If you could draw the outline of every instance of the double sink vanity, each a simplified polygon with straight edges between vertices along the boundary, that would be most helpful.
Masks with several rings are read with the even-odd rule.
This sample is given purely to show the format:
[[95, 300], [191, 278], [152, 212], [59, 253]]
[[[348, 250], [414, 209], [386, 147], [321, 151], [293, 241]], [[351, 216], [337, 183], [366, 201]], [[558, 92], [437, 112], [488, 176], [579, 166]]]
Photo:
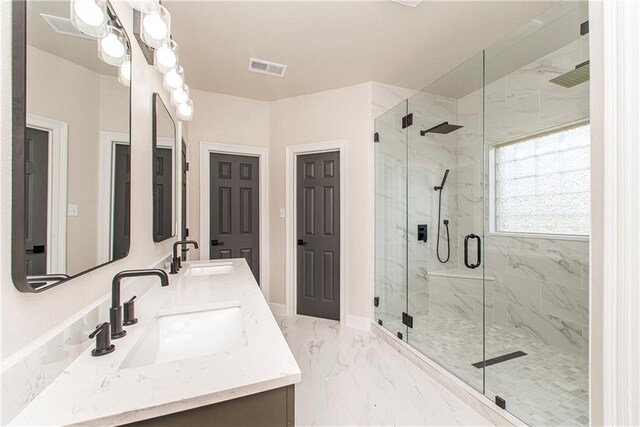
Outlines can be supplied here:
[[[1, 425], [210, 425], [293, 425], [294, 387], [302, 375], [249, 267], [258, 263], [257, 258], [185, 262], [188, 242], [186, 198], [187, 142], [175, 98], [176, 88], [183, 87], [183, 69], [178, 63], [162, 68], [158, 52], [178, 49], [169, 31], [156, 45], [148, 45], [143, 20], [161, 16], [161, 4], [143, 13], [128, 2], [71, 0], [11, 1], [12, 149], [11, 274], [19, 303], [34, 301], [42, 319], [57, 319], [50, 329], [34, 326], [33, 312], [22, 309], [20, 323], [25, 337], [2, 365]], [[106, 291], [105, 277], [113, 277], [111, 295], [100, 296]], [[154, 265], [151, 270], [126, 270], [133, 265]], [[83, 24], [89, 12], [97, 19], [92, 27]], [[64, 304], [39, 303], [64, 298]], [[138, 276], [156, 275], [152, 283]], [[172, 244], [174, 257], [165, 265]], [[134, 121], [139, 132], [130, 133]]]
[[[114, 351], [101, 357], [92, 357], [90, 348], [85, 351], [26, 407], [12, 420], [11, 425], [185, 425], [293, 425], [294, 385], [301, 380], [300, 370], [244, 258], [215, 261], [186, 262], [178, 274], [169, 275], [169, 286], [152, 286], [145, 294], [136, 297], [136, 323], [125, 327], [126, 336], [113, 340]], [[123, 300], [133, 297], [123, 288]]]

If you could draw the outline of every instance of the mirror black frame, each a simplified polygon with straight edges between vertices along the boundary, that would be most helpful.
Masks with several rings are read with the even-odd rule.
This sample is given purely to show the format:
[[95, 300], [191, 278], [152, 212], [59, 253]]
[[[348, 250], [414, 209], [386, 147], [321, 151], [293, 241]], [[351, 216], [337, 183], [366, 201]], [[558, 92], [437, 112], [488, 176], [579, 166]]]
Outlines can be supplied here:
[[156, 179], [155, 168], [155, 151], [158, 146], [157, 142], [158, 136], [157, 128], [158, 122], [157, 111], [160, 106], [165, 110], [173, 125], [174, 145], [172, 152], [172, 169], [171, 173], [172, 193], [172, 197], [171, 201], [172, 207], [171, 211], [172, 215], [171, 220], [171, 234], [159, 240], [155, 232], [156, 228], [156, 215], [154, 211], [155, 207], [155, 201], [152, 202], [152, 233], [153, 241], [157, 243], [172, 238], [176, 236], [176, 197], [177, 193], [176, 182], [176, 169], [177, 164], [176, 160], [177, 144], [177, 129], [176, 124], [169, 110], [158, 93], [154, 93], [152, 97], [152, 157], [151, 161], [152, 165], [152, 201], [154, 196]]
[[[11, 82], [12, 102], [12, 201], [11, 240], [12, 254], [11, 267], [12, 281], [17, 290], [24, 293], [38, 293], [44, 291], [119, 260], [126, 258], [129, 254], [130, 246], [124, 257], [112, 260], [83, 271], [63, 280], [36, 287], [32, 286], [27, 280], [25, 259], [25, 223], [24, 216], [16, 213], [24, 211], [25, 201], [24, 189], [25, 181], [24, 177], [25, 171], [24, 161], [25, 157], [24, 145], [26, 125], [26, 94], [27, 56], [26, 52], [27, 44], [27, 0], [11, 1], [11, 14], [12, 78]], [[112, 18], [120, 24], [131, 50], [131, 43], [128, 35], [117, 16], [111, 4], [107, 1], [107, 9]], [[131, 90], [129, 90], [129, 143], [131, 147]]]

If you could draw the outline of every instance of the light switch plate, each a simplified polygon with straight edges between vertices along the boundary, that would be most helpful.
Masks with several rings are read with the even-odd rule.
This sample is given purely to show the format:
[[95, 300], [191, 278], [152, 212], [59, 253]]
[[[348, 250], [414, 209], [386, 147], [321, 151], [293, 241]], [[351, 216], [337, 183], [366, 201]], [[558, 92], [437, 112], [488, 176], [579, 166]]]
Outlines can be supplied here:
[[76, 204], [69, 204], [68, 207], [68, 216], [73, 217], [77, 217], [79, 214], [78, 209], [78, 205]]
[[286, 210], [283, 208], [281, 208], [280, 211], [280, 218], [285, 218], [286, 216]]

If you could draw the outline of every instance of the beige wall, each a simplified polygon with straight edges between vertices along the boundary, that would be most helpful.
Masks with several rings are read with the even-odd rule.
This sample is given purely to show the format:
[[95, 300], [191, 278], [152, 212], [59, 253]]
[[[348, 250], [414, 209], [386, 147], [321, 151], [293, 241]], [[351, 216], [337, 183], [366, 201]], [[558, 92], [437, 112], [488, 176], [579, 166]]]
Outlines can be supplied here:
[[[196, 108], [195, 120], [188, 124], [189, 157], [190, 167], [188, 187], [189, 221], [190, 236], [201, 240], [199, 225], [199, 142], [208, 142], [269, 148], [269, 235], [270, 303], [285, 304], [285, 218], [280, 218], [279, 211], [285, 207], [285, 155], [287, 146], [338, 140], [347, 140], [346, 159], [347, 163], [346, 194], [342, 195], [347, 204], [347, 265], [348, 301], [347, 314], [368, 317], [370, 303], [371, 265], [371, 253], [369, 248], [371, 211], [370, 206], [372, 189], [369, 164], [372, 155], [371, 118], [371, 83], [363, 84], [319, 93], [286, 99], [270, 103], [194, 90], [190, 91]], [[198, 252], [190, 251], [192, 258], [200, 257]]]
[[130, 7], [125, 2], [117, 2], [113, 4], [133, 42], [132, 47], [132, 162], [135, 166], [132, 170], [131, 230], [132, 234], [130, 253], [128, 257], [39, 294], [25, 294], [18, 292], [11, 282], [11, 192], [8, 184], [11, 180], [11, 94], [9, 85], [11, 73], [10, 57], [11, 53], [10, 38], [7, 29], [11, 28], [10, 15], [11, 2], [1, 2], [2, 37], [0, 43], [1, 103], [0, 183], [3, 182], [0, 203], [0, 292], [2, 360], [9, 357], [61, 322], [110, 291], [111, 280], [114, 274], [124, 269], [148, 267], [169, 254], [174, 238], [157, 244], [152, 241], [151, 142], [152, 92], [159, 92], [168, 106], [171, 101], [162, 86], [161, 75], [152, 66], [148, 66], [132, 34], [132, 15]]
[[286, 99], [271, 103], [270, 114], [270, 202], [270, 302], [285, 304], [285, 218], [278, 217], [279, 209], [285, 207], [286, 146], [346, 139], [346, 174], [343, 178], [346, 183], [346, 194], [342, 194], [342, 200], [346, 205], [346, 225], [347, 234], [342, 236], [346, 240], [347, 278], [347, 315], [369, 317], [371, 302], [371, 286], [372, 238], [371, 234], [372, 206], [372, 159], [371, 82], [319, 93]]
[[[189, 162], [188, 185], [188, 211], [189, 219], [188, 224], [190, 237], [200, 241], [199, 210], [199, 187], [200, 161], [199, 156], [200, 142], [218, 143], [264, 147], [269, 147], [269, 103], [265, 102], [195, 90], [191, 90], [190, 94], [195, 106], [194, 120], [187, 125], [188, 158]], [[199, 251], [191, 249], [188, 254], [193, 259], [199, 259]], [[206, 245], [206, 240], [201, 242]]]

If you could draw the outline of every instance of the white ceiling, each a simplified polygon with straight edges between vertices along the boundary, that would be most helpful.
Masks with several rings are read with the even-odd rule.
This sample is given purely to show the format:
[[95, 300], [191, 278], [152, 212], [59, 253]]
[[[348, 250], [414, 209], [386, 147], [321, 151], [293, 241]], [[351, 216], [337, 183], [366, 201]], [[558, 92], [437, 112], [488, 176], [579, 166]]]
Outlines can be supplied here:
[[[418, 90], [558, 2], [532, 1], [424, 1], [414, 8], [387, 1], [213, 1], [164, 0], [164, 4], [172, 14], [172, 32], [180, 47], [180, 62], [185, 67], [186, 79], [190, 87], [213, 92], [269, 101], [372, 81]], [[247, 71], [249, 56], [287, 65], [288, 69], [282, 78]]]

